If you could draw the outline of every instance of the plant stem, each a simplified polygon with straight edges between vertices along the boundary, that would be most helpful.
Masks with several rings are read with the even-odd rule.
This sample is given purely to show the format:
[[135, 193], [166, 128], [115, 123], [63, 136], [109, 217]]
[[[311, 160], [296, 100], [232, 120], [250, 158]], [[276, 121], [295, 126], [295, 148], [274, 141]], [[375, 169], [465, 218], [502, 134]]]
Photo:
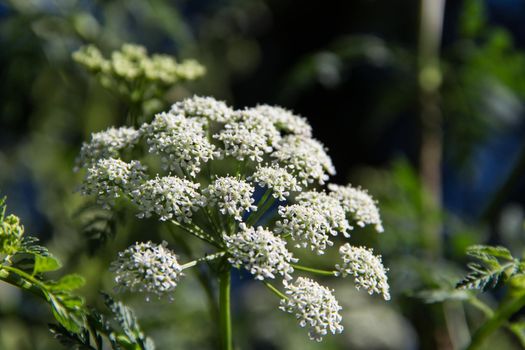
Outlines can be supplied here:
[[197, 259], [194, 260], [180, 266], [182, 270], [196, 266], [198, 263], [207, 261], [211, 261], [220, 257], [224, 256], [226, 253], [225, 251], [221, 251], [213, 254], [207, 255], [201, 258]]
[[221, 350], [233, 350], [232, 333], [231, 320], [230, 297], [231, 272], [229, 268], [226, 268], [221, 274], [219, 278], [220, 290], [219, 296], [220, 312], [220, 334]]
[[299, 270], [313, 273], [321, 275], [330, 276], [335, 276], [337, 272], [336, 271], [332, 271], [317, 269], [304, 266], [295, 264], [291, 264], [293, 268]]
[[277, 289], [277, 288], [272, 285], [271, 283], [264, 281], [265, 286], [269, 289], [281, 299], [288, 299], [288, 297]]
[[261, 218], [270, 208], [273, 204], [275, 200], [274, 196], [270, 196], [271, 191], [269, 189], [264, 195], [260, 202], [259, 203], [257, 211], [255, 212], [248, 218], [247, 222], [252, 225], [256, 224]]
[[502, 305], [494, 312], [493, 317], [489, 318], [474, 334], [470, 343], [466, 350], [471, 350], [478, 349], [488, 337], [490, 335], [501, 326], [504, 325], [511, 316], [525, 306], [525, 292], [523, 294], [507, 302]]

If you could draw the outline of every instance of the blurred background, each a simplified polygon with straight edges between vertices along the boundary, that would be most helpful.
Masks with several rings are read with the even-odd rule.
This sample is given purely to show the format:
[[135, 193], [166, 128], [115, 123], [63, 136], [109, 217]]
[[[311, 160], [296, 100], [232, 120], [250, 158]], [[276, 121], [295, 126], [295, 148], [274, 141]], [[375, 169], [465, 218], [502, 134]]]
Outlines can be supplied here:
[[[211, 95], [239, 108], [260, 103], [279, 104], [306, 117], [313, 126], [314, 136], [326, 145], [338, 171], [332, 182], [360, 184], [379, 200], [385, 228], [383, 235], [365, 231], [354, 233], [353, 242], [376, 248], [389, 268], [393, 298], [389, 302], [357, 292], [348, 280], [330, 282], [343, 308], [345, 332], [319, 344], [311, 342], [293, 318], [277, 310], [278, 300], [260, 284], [251, 283], [245, 274], [234, 275], [234, 330], [236, 344], [243, 349], [455, 349], [464, 346], [484, 315], [457, 300], [428, 305], [417, 292], [453, 284], [464, 274], [465, 247], [477, 243], [503, 244], [521, 257], [525, 246], [524, 226], [525, 184], [525, 110], [525, 0], [361, 0], [306, 2], [283, 0], [150, 0], [146, 1], [0, 0], [0, 196], [8, 195], [8, 211], [20, 216], [28, 233], [39, 237], [64, 263], [66, 272], [79, 272], [89, 283], [81, 290], [90, 305], [103, 308], [97, 291], [113, 289], [107, 267], [119, 251], [137, 240], [161, 240], [168, 229], [155, 221], [137, 220], [126, 210], [112, 215], [89, 207], [76, 191], [81, 178], [72, 169], [82, 142], [92, 133], [114, 125], [124, 125], [128, 107], [125, 100], [109, 92], [72, 60], [71, 54], [83, 44], [94, 43], [107, 55], [127, 42], [144, 45], [151, 52], [165, 53], [181, 58], [194, 58], [207, 67], [207, 75], [193, 82], [175, 85], [165, 96], [164, 106], [192, 94]], [[157, 301], [145, 304], [141, 296], [122, 296], [136, 311], [146, 332], [153, 337], [159, 349], [216, 349], [215, 323], [207, 308], [206, 295], [197, 282], [209, 273], [204, 269], [179, 286], [173, 304]], [[0, 349], [56, 349], [60, 346], [49, 334], [46, 323], [52, 321], [49, 310], [37, 300], [3, 284], [0, 288]], [[520, 345], [513, 335], [502, 330], [490, 338], [485, 348], [518, 349]], [[494, 293], [483, 296], [489, 305], [497, 302], [500, 295]], [[330, 258], [314, 262], [321, 265]]]

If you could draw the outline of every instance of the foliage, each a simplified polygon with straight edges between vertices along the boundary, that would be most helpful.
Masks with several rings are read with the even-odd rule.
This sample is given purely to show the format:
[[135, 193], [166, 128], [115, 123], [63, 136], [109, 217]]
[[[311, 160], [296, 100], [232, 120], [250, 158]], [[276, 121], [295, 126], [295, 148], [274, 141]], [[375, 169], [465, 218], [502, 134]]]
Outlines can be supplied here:
[[[141, 330], [131, 309], [119, 302], [115, 302], [109, 295], [103, 294], [107, 306], [122, 329], [123, 333], [115, 331], [112, 325], [106, 321], [103, 316], [94, 310], [89, 311], [85, 306], [83, 298], [72, 292], [83, 286], [85, 282], [84, 278], [75, 274], [66, 275], [57, 280], [47, 279], [44, 274], [59, 269], [61, 265], [60, 261], [49, 253], [46, 247], [37, 245], [38, 239], [24, 236], [24, 228], [16, 215], [5, 215], [6, 210], [5, 197], [0, 202], [0, 237], [2, 244], [0, 251], [2, 262], [0, 266], [0, 280], [32, 293], [48, 303], [58, 324], [50, 326], [50, 330], [61, 343], [69, 348], [103, 350], [102, 336], [106, 336], [111, 343], [112, 349], [133, 349], [154, 350], [154, 345], [151, 339], [145, 336]], [[94, 345], [90, 344], [94, 339]]]

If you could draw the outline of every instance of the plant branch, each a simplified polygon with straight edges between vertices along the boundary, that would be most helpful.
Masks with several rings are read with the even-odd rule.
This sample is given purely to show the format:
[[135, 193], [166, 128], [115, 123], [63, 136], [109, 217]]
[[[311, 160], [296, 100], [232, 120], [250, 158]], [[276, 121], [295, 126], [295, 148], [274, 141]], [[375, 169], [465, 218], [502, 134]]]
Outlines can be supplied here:
[[304, 266], [295, 264], [291, 264], [291, 266], [295, 269], [302, 271], [304, 271], [321, 275], [328, 276], [336, 276], [337, 272], [338, 271], [334, 271], [324, 270], [318, 269]]
[[232, 350], [233, 348], [232, 336], [231, 317], [230, 292], [231, 278], [231, 272], [229, 268], [225, 268], [225, 270], [221, 274], [219, 278], [220, 290], [219, 300], [220, 308], [220, 335], [221, 349], [226, 350]]

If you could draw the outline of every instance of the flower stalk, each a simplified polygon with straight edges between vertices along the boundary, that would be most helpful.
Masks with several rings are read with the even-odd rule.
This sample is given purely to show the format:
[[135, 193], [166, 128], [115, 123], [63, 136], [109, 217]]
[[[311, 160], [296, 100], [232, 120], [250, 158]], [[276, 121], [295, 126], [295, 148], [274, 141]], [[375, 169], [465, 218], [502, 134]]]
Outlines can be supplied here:
[[220, 290], [219, 293], [220, 327], [220, 341], [222, 350], [233, 350], [232, 328], [231, 323], [231, 299], [230, 295], [231, 283], [231, 272], [229, 266], [220, 274], [219, 281], [219, 286]]

